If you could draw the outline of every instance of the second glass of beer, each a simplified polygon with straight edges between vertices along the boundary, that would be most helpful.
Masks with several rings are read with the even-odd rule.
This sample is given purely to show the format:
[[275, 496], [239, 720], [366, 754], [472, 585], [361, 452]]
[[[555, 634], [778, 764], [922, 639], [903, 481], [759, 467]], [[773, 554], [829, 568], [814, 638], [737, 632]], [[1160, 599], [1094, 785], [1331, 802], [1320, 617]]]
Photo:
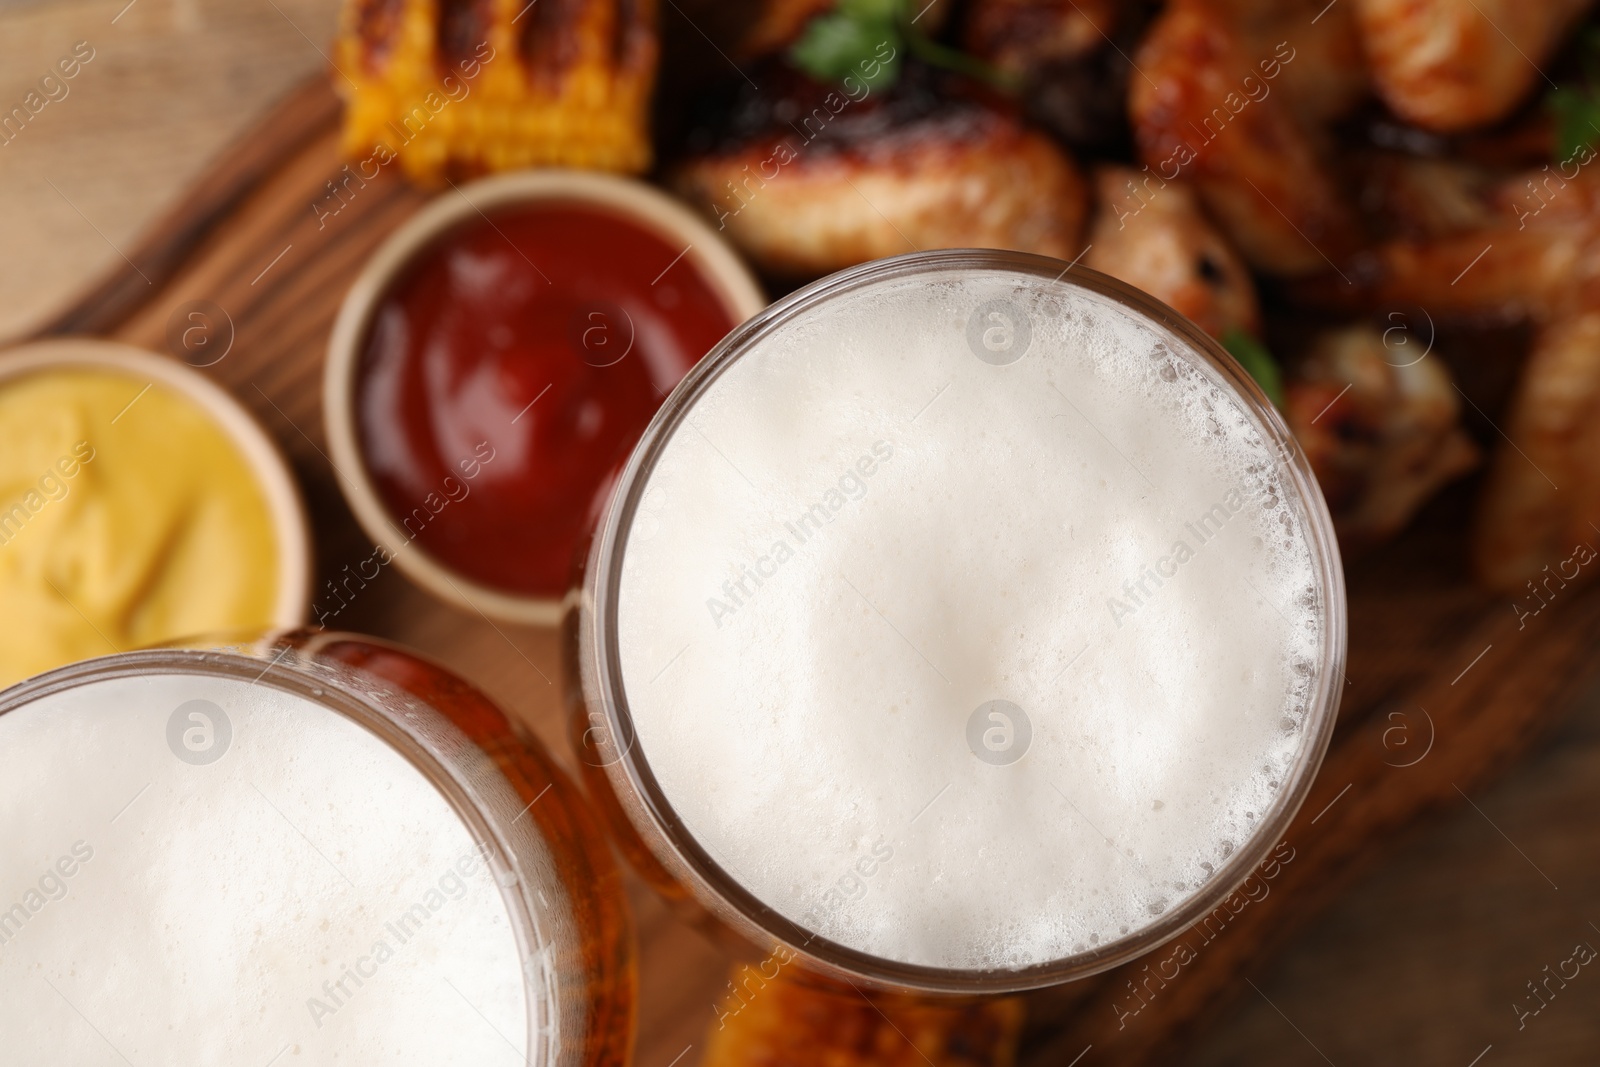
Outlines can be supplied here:
[[567, 633], [575, 727], [590, 779], [634, 863], [653, 884], [764, 949], [788, 949], [807, 970], [887, 989], [960, 993], [1018, 991], [1088, 975], [1157, 947], [1212, 910], [1273, 848], [1305, 796], [1334, 724], [1345, 645], [1345, 598], [1331, 522], [1305, 460], [1259, 388], [1206, 335], [1150, 297], [1096, 273], [1021, 254], [960, 251], [918, 254], [863, 266], [802, 289], [735, 331], [682, 382], [642, 437], [602, 515]]

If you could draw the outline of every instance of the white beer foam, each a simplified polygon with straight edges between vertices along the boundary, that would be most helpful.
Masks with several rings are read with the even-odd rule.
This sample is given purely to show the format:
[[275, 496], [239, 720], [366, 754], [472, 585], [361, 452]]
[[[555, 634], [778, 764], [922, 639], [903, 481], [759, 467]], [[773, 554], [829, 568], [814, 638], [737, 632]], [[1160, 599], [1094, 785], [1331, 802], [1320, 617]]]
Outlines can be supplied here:
[[[883, 959], [950, 968], [1014, 968], [1061, 958], [1133, 934], [1188, 899], [1261, 823], [1309, 738], [1302, 725], [1320, 665], [1325, 616], [1304, 515], [1289, 491], [1275, 447], [1218, 376], [1172, 336], [1094, 293], [980, 271], [956, 281], [886, 280], [806, 313], [762, 341], [717, 378], [661, 453], [624, 550], [618, 618], [623, 682], [642, 752], [690, 833], [759, 899], [818, 934]], [[1032, 734], [1017, 759], [1018, 725], [987, 718], [968, 731], [976, 710], [999, 699], [1021, 708]], [[999, 353], [978, 359], [968, 320], [990, 300], [1012, 309], [980, 324]], [[1018, 313], [1032, 336], [1021, 359], [999, 366], [1021, 336]]]
[[[159, 673], [102, 681], [51, 694], [0, 717], [0, 1024], [7, 1063], [117, 1063], [119, 1054], [134, 1063], [475, 1065], [504, 1061], [523, 1048], [530, 1027], [519, 954], [504, 900], [470, 833], [446, 800], [408, 761], [363, 726], [299, 697], [235, 679]], [[171, 713], [193, 699], [221, 707], [232, 735], [221, 758], [200, 765], [182, 761], [167, 742]], [[185, 719], [194, 747], [205, 747], [204, 723]]]

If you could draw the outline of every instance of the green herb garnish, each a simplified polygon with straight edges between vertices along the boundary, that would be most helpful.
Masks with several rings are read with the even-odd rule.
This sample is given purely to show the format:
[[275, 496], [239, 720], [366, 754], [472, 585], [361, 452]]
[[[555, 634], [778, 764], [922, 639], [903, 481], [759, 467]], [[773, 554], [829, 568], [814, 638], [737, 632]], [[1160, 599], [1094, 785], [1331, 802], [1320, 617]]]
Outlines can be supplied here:
[[1546, 97], [1546, 106], [1556, 122], [1556, 163], [1566, 163], [1600, 137], [1600, 27], [1591, 26], [1584, 31], [1580, 39], [1582, 74], [1580, 85], [1553, 89]]
[[1600, 134], [1600, 95], [1590, 89], [1563, 88], [1551, 91], [1547, 99], [1547, 106], [1555, 119], [1556, 127], [1555, 157], [1557, 163], [1565, 163], [1573, 159]]
[[872, 88], [887, 87], [895, 82], [906, 47], [903, 25], [904, 5], [903, 0], [840, 0], [834, 12], [814, 17], [789, 52], [791, 62], [819, 81], [840, 82], [853, 75]]
[[1221, 338], [1223, 346], [1245, 370], [1249, 372], [1275, 406], [1282, 408], [1284, 397], [1282, 378], [1278, 365], [1264, 344], [1242, 329], [1235, 327], [1226, 331]]
[[818, 81], [841, 82], [853, 77], [872, 88], [887, 88], [897, 81], [905, 55], [911, 54], [926, 63], [990, 82], [1000, 88], [1011, 88], [1010, 82], [991, 66], [971, 56], [932, 40], [916, 25], [906, 0], [839, 0], [832, 12], [814, 17], [788, 53], [791, 63]]

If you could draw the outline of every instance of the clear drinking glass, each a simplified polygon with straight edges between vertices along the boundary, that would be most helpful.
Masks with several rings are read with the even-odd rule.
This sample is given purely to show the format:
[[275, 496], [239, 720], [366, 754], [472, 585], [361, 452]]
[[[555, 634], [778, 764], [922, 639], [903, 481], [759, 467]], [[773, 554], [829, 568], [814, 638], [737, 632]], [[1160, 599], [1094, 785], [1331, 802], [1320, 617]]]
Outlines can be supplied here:
[[[258, 1037], [269, 1056], [282, 1045], [320, 1056], [361, 1051], [318, 1046], [332, 1023], [351, 1020], [405, 983], [418, 1017], [437, 1009], [461, 1027], [490, 1027], [473, 1035], [482, 1047], [532, 1065], [615, 1065], [630, 1061], [635, 992], [632, 934], [618, 869], [575, 788], [532, 738], [478, 690], [446, 670], [396, 646], [354, 634], [300, 631], [258, 638], [125, 653], [79, 663], [35, 677], [0, 693], [0, 733], [16, 758], [95, 791], [106, 782], [106, 802], [2, 812], [0, 837], [54, 843], [82, 836], [62, 901], [0, 929], [0, 963], [24, 967], [8, 997], [38, 996], [46, 1011], [77, 1002], [131, 1056], [191, 1051], [242, 1054]], [[89, 923], [140, 924], [117, 885], [139, 886], [140, 900], [184, 902], [185, 923], [159, 924], [134, 959], [70, 932]], [[456, 934], [442, 932], [472, 900], [480, 900], [499, 948], [497, 978], [450, 972], [440, 961]], [[190, 1018], [217, 959], [237, 954], [247, 979], [207, 1009], [225, 1017]], [[306, 922], [307, 909], [283, 905], [299, 897], [319, 904], [363, 899], [345, 925]], [[390, 1041], [403, 1009], [364, 1019], [353, 1041]], [[527, 1020], [524, 1032], [497, 1032], [472, 982], [509, 1017]], [[383, 827], [387, 847], [376, 863], [351, 826]], [[51, 858], [40, 849], [17, 848], [6, 862], [29, 867]], [[426, 1039], [462, 1047], [463, 1036], [423, 1021]], [[448, 854], [421, 845], [441, 825], [457, 844]], [[432, 822], [404, 821], [420, 796]], [[312, 876], [328, 883], [320, 897], [305, 887]], [[42, 838], [14, 819], [52, 828]], [[129, 966], [139, 971], [130, 987], [118, 976]], [[172, 994], [141, 995], [169, 981]], [[259, 833], [260, 846], [235, 838]]]
[[[693, 370], [666, 401], [622, 470], [596, 530], [582, 580], [565, 622], [569, 705], [586, 779], [631, 862], [658, 891], [760, 951], [788, 949], [807, 971], [876, 988], [961, 994], [1017, 991], [1068, 981], [1113, 967], [1162, 945], [1215, 909], [1275, 846], [1307, 794], [1334, 727], [1345, 654], [1345, 598], [1339, 556], [1329, 515], [1306, 459], [1260, 387], [1211, 338], [1160, 302], [1108, 276], [1040, 257], [1009, 252], [960, 250], [912, 254], [847, 270], [799, 290], [736, 329]], [[1047, 316], [1092, 305], [1097, 315], [1121, 316], [1156, 340], [1151, 353], [1169, 383], [1183, 374], [1262, 443], [1282, 521], [1301, 538], [1313, 577], [1298, 606], [1316, 632], [1314, 652], [1295, 668], [1305, 678], [1300, 700], [1283, 722], [1296, 743], [1263, 810], [1248, 812], [1252, 825], [1194, 885], [1139, 927], [1049, 959], [974, 968], [907, 962], [843, 944], [764, 901], [687, 824], [668, 796], [650, 750], [640, 739], [624, 677], [618, 598], [630, 536], [638, 524], [659, 522], [660, 499], [651, 500], [652, 478], [665, 450], [677, 436], [701, 433], [696, 417], [716, 403], [716, 384], [749, 353], [788, 344], [832, 345], [837, 338], [816, 332], [829, 313], [886, 286], [937, 294], [951, 289], [950, 331], [962, 330], [978, 362], [1002, 366], [1022, 357]], [[729, 463], [752, 488], [765, 480], [757, 459], [718, 448], [708, 464]], [[990, 520], [1000, 537], [1027, 518], [1029, 493]], [[807, 419], [807, 404], [827, 403], [787, 378], [797, 420]], [[1010, 744], [1014, 725], [1002, 700], [994, 725], [999, 744]], [[892, 399], [869, 395], [853, 399], [869, 415]], [[1140, 603], [1135, 587], [1115, 597], [1127, 611]], [[760, 663], [728, 662], [726, 671], [760, 672]], [[979, 733], [967, 735], [974, 756], [984, 761]], [[1098, 412], [1080, 413], [1075, 426], [1091, 427]], [[1036, 716], [1030, 725], [1035, 737], [1052, 725]], [[1056, 403], [1068, 418], [1073, 399], [1064, 395]], [[781, 449], [784, 430], [774, 425], [771, 439]], [[744, 602], [712, 596], [725, 610]], [[975, 290], [959, 283], [972, 277], [986, 280]], [[759, 378], [759, 365], [741, 382]]]

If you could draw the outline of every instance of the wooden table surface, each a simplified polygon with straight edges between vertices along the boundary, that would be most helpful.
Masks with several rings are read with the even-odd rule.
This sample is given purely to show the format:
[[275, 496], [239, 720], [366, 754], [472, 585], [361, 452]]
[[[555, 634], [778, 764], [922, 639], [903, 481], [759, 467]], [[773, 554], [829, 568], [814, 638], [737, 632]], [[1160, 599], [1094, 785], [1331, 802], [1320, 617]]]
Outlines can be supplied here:
[[[1417, 831], [1259, 973], [1185, 1055], [1191, 1067], [1254, 1064], [1590, 1065], [1600, 1060], [1600, 975], [1583, 971], [1520, 1029], [1512, 1005], [1527, 1002], [1527, 984], [1570, 955], [1576, 942], [1600, 945], [1600, 693], [1577, 703], [1559, 732], [1499, 784]], [[324, 66], [337, 8], [330, 0], [0, 0], [0, 110], [9, 110], [75, 43], [86, 40], [95, 52], [64, 98], [50, 104], [0, 154], [0, 338], [26, 335], [115, 264], [155, 217], [170, 209], [207, 162], [298, 80]], [[453, 665], [516, 711], [529, 707], [528, 691], [558, 673], [552, 636], [529, 628], [512, 635], [527, 662], [486, 645]], [[665, 1067], [677, 1050], [693, 1045], [678, 1067], [694, 1064], [711, 1006], [662, 981], [642, 990], [641, 1037], [651, 1056], [641, 1067]], [[636, 893], [640, 921], [665, 938], [652, 947], [688, 962], [714, 963], [718, 952], [692, 932], [662, 921], [659, 903]], [[550, 716], [529, 716], [531, 725], [559, 752], [566, 746]], [[442, 607], [429, 623], [442, 631], [476, 622]]]

